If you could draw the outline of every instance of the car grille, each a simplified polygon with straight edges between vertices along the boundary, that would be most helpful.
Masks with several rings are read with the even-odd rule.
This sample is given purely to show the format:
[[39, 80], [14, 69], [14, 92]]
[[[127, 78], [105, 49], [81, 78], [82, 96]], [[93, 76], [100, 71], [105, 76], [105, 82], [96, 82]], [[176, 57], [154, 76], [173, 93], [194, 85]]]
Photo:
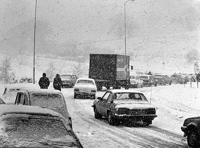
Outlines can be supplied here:
[[155, 114], [155, 109], [131, 109], [133, 110], [129, 110], [129, 114], [132, 115], [146, 114]]

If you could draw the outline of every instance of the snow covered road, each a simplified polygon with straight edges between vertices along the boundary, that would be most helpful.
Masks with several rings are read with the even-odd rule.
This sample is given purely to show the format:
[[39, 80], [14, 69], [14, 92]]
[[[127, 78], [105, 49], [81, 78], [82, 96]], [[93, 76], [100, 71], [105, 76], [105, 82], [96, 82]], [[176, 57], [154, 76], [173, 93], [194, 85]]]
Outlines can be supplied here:
[[[86, 99], [73, 99], [73, 89], [63, 89], [62, 91], [65, 96], [68, 109], [72, 117], [74, 130], [81, 142], [85, 148], [124, 148], [174, 148], [188, 148], [186, 141], [180, 128], [184, 120], [184, 117], [191, 114], [191, 107], [187, 107], [184, 103], [178, 102], [179, 99], [174, 99], [169, 97], [175, 96], [175, 93], [179, 93], [183, 89], [189, 90], [190, 88], [183, 87], [183, 85], [173, 85], [171, 86], [160, 86], [152, 88], [148, 87], [140, 89], [146, 95], [148, 99], [152, 98], [151, 101], [153, 105], [157, 107], [157, 113], [158, 117], [154, 119], [152, 125], [145, 127], [138, 126], [133, 128], [133, 126], [129, 127], [123, 125], [115, 126], [110, 126], [106, 119], [98, 120], [94, 118], [93, 108], [91, 106], [94, 100]], [[96, 96], [100, 96], [105, 92], [98, 92]], [[195, 114], [200, 111], [196, 110]], [[168, 92], [168, 95], [164, 94]], [[185, 106], [185, 108], [182, 107]]]

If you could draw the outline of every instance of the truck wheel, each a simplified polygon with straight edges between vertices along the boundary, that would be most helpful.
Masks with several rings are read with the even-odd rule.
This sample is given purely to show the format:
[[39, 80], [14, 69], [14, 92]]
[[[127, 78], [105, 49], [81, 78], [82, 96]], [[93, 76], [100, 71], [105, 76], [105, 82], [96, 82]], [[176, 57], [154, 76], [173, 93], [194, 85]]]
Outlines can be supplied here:
[[199, 146], [198, 137], [197, 132], [193, 130], [188, 134], [187, 138], [187, 142], [190, 147], [195, 147]]
[[98, 113], [95, 107], [94, 108], [94, 117], [97, 119], [101, 119], [102, 117], [102, 115]]

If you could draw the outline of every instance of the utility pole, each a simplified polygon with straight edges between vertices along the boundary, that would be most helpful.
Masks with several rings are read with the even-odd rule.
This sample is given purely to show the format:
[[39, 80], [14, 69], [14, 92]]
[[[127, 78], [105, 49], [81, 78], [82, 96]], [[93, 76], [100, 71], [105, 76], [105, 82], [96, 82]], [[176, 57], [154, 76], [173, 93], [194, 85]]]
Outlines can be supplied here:
[[33, 58], [33, 84], [35, 84], [35, 48], [36, 34], [36, 18], [37, 14], [36, 16], [37, 12], [37, 0], [35, 2], [35, 15], [34, 28], [34, 45]]

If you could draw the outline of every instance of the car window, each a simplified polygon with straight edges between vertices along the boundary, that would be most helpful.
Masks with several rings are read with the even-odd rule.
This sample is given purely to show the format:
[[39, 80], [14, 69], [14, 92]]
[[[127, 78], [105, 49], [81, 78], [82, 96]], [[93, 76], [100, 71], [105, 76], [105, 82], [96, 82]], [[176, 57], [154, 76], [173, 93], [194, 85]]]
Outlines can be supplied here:
[[107, 103], [109, 103], [114, 100], [113, 95], [110, 93], [109, 97], [108, 95]]
[[78, 80], [77, 83], [80, 84], [93, 84], [95, 83], [91, 80]]
[[28, 105], [28, 99], [27, 95], [24, 95], [24, 105]]
[[[68, 142], [70, 142], [68, 144], [72, 145], [76, 145], [76, 140], [73, 136], [71, 131], [68, 131], [62, 121], [56, 119], [52, 117], [36, 116], [29, 116], [29, 118], [23, 117], [13, 118], [7, 118], [0, 122], [0, 129], [2, 136], [6, 137], [5, 140], [10, 143], [12, 141], [16, 142], [20, 142], [22, 140], [27, 139], [30, 141], [40, 141], [46, 139], [50, 140], [51, 139], [55, 139], [55, 140], [59, 138], [59, 141]], [[3, 144], [2, 142], [0, 143]], [[3, 147], [2, 145], [0, 146]], [[2, 137], [1, 138], [2, 141]]]
[[57, 94], [52, 94], [38, 93], [35, 93], [31, 94], [31, 105], [34, 106], [38, 106], [48, 108], [56, 108], [63, 107], [64, 105], [63, 99], [61, 95]]
[[105, 102], [108, 98], [110, 94], [110, 92], [108, 92], [102, 97]]
[[142, 101], [147, 101], [146, 97], [144, 95], [140, 93], [132, 93], [126, 92], [128, 93], [115, 93], [116, 97], [116, 100], [127, 100]]

